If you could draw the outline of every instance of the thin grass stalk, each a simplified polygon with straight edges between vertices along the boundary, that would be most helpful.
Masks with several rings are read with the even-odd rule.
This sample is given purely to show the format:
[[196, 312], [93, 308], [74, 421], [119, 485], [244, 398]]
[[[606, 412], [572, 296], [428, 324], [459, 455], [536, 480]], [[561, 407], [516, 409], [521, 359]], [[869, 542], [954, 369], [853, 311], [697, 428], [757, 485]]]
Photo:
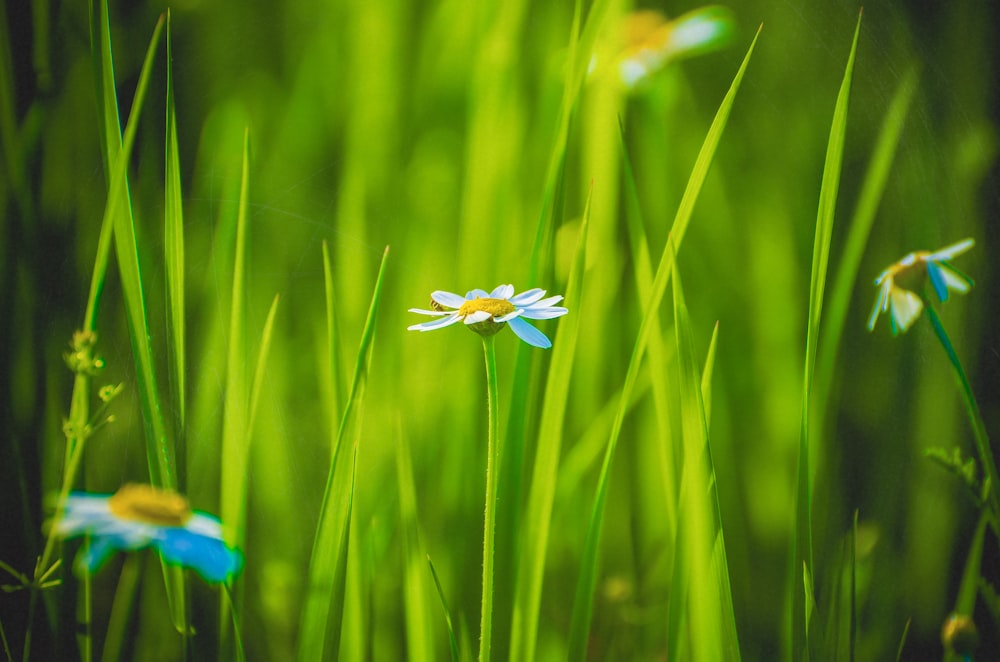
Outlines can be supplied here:
[[479, 657], [480, 662], [487, 662], [491, 659], [493, 611], [494, 567], [494, 549], [495, 519], [500, 455], [498, 446], [499, 408], [494, 336], [483, 336], [483, 343], [486, 371], [489, 423], [485, 505], [481, 621]]
[[[851, 87], [861, 21], [859, 14], [847, 64], [835, 105], [827, 147], [821, 184], [813, 249], [804, 364], [800, 431], [797, 466], [795, 520], [793, 534], [789, 584], [791, 616], [789, 636], [789, 651], [793, 660], [809, 660], [809, 632], [813, 606], [811, 597], [813, 593], [812, 485], [815, 469], [811, 464], [810, 456], [812, 449], [810, 414], [812, 409], [813, 385], [827, 272], [845, 138]], [[798, 577], [804, 582], [803, 590], [799, 590]]]
[[427, 555], [427, 560], [433, 579], [437, 593], [443, 609], [449, 638], [449, 643], [452, 662], [456, 662], [460, 659], [459, 650], [452, 619], [451, 613], [441, 584], [430, 555]]
[[186, 340], [184, 226], [178, 138], [176, 120], [172, 61], [173, 57], [171, 35], [171, 13], [168, 8], [166, 15], [166, 37], [167, 69], [164, 210], [164, 246], [166, 271], [167, 325], [169, 355], [172, 361], [168, 362], [168, 377], [171, 389], [178, 490], [183, 493], [187, 491], [186, 480]]
[[924, 304], [933, 329], [948, 358], [962, 394], [963, 402], [973, 430], [976, 448], [988, 485], [986, 499], [991, 528], [1000, 536], [1000, 501], [998, 494], [1000, 486], [995, 460], [992, 453], [988, 436], [980, 410], [961, 362], [940, 319], [928, 297], [923, 295]]

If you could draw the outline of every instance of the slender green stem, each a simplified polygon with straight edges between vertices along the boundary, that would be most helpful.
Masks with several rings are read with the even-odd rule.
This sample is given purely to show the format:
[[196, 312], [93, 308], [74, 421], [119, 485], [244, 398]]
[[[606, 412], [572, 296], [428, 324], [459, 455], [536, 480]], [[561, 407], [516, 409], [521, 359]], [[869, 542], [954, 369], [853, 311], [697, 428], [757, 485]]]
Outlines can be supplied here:
[[497, 382], [494, 340], [494, 336], [483, 336], [483, 342], [486, 366], [489, 419], [489, 432], [484, 527], [483, 582], [479, 660], [483, 662], [487, 662], [491, 655], [493, 596], [494, 534], [497, 490], [499, 469], [498, 429], [499, 413], [497, 394]]
[[974, 439], [986, 479], [988, 483], [986, 501], [990, 514], [991, 527], [1000, 535], [998, 524], [1000, 520], [1000, 499], [998, 499], [997, 490], [1000, 486], [997, 469], [983, 419], [966, 374], [940, 319], [927, 297], [925, 295], [924, 302], [932, 326], [953, 367], [955, 375], [961, 389], [967, 413], [974, 432]]

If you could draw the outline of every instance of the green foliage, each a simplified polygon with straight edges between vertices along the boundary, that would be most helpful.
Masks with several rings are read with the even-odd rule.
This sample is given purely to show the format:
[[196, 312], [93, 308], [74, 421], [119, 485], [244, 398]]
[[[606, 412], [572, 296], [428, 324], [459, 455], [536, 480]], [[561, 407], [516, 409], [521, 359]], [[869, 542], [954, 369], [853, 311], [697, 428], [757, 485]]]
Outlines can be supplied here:
[[[33, 3], [31, 15], [0, 9], [0, 372], [3, 391], [0, 480], [5, 513], [0, 639], [5, 657], [51, 659], [160, 655], [188, 659], [472, 659], [481, 644], [493, 659], [911, 659], [917, 650], [941, 657], [941, 625], [952, 611], [974, 619], [985, 645], [995, 645], [997, 481], [988, 433], [997, 409], [982, 393], [997, 342], [991, 324], [990, 174], [997, 154], [993, 13], [983, 2], [942, 7], [932, 22], [900, 5], [865, 8], [822, 2], [796, 8], [766, 0], [701, 11], [725, 19], [730, 46], [672, 62], [627, 89], [616, 68], [631, 52], [622, 28], [628, 6], [608, 1], [547, 3], [379, 2], [244, 4], [227, 1], [176, 5], [159, 22], [153, 5]], [[215, 588], [142, 552], [123, 554], [90, 577], [71, 573], [78, 547], [46, 536], [68, 491], [114, 492], [125, 481], [147, 481], [184, 491], [194, 508], [221, 515], [227, 540], [241, 547], [246, 565], [234, 584]], [[491, 342], [490, 382], [484, 386], [477, 339], [460, 324], [424, 335], [405, 331], [432, 290], [490, 289], [501, 282], [565, 295], [568, 316], [538, 323], [554, 346], [540, 351], [503, 330]], [[898, 338], [864, 329], [875, 274], [902, 254], [975, 236], [967, 267], [977, 286]], [[494, 512], [482, 511], [489, 463]], [[694, 6], [668, 8], [673, 17], [699, 15]]]

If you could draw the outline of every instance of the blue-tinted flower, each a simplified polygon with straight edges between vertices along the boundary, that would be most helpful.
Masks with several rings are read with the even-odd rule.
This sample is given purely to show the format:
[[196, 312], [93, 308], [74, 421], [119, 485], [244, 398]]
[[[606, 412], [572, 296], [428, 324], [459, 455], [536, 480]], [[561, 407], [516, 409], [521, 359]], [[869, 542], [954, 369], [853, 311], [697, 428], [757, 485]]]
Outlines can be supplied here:
[[115, 551], [137, 550], [150, 546], [154, 546], [168, 563], [195, 569], [206, 581], [218, 583], [228, 580], [241, 570], [243, 560], [240, 552], [227, 546], [223, 540], [220, 520], [208, 514], [192, 510], [184, 497], [171, 491], [161, 490], [148, 485], [126, 484], [113, 495], [81, 493], [72, 493], [68, 496], [63, 514], [55, 524], [55, 533], [66, 539], [86, 534], [92, 536], [89, 548], [77, 561], [90, 572], [96, 571]]
[[873, 330], [880, 314], [889, 310], [892, 331], [894, 335], [904, 332], [912, 325], [922, 312], [924, 304], [920, 296], [899, 284], [901, 280], [904, 285], [920, 287], [923, 276], [928, 277], [938, 298], [942, 303], [948, 300], [950, 291], [965, 293], [974, 285], [974, 281], [951, 265], [950, 260], [970, 249], [974, 244], [974, 240], [969, 238], [934, 252], [917, 251], [907, 255], [883, 271], [874, 281], [879, 290], [876, 301], [868, 322], [869, 331]]
[[491, 292], [475, 289], [467, 293], [464, 297], [450, 292], [436, 291], [431, 294], [433, 311], [413, 308], [409, 311], [441, 318], [436, 320], [410, 326], [408, 330], [429, 331], [447, 327], [461, 320], [472, 330], [484, 336], [494, 335], [506, 324], [524, 341], [536, 347], [548, 348], [552, 345], [548, 337], [523, 319], [549, 319], [567, 314], [567, 308], [552, 305], [562, 301], [562, 295], [544, 298], [546, 291], [536, 288], [514, 295], [514, 286], [508, 284], [498, 286]]

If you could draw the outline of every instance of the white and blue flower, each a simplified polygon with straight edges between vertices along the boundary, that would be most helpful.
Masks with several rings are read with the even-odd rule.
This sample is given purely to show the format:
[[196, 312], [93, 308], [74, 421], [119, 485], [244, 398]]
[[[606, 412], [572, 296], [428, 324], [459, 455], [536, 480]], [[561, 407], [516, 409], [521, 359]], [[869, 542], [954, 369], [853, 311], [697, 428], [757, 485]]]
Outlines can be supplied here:
[[475, 332], [485, 336], [495, 335], [506, 323], [524, 341], [533, 346], [541, 348], [551, 348], [551, 340], [524, 319], [549, 319], [567, 314], [567, 308], [553, 305], [563, 300], [562, 296], [545, 297], [546, 291], [536, 288], [514, 295], [514, 287], [509, 284], [497, 286], [491, 293], [477, 288], [463, 296], [445, 291], [436, 291], [431, 294], [433, 311], [413, 308], [409, 311], [439, 317], [435, 320], [410, 326], [408, 330], [429, 331], [446, 327], [461, 321]]
[[965, 293], [974, 285], [973, 280], [955, 268], [949, 261], [974, 246], [974, 240], [969, 238], [936, 251], [918, 251], [910, 253], [883, 271], [874, 281], [879, 290], [876, 301], [868, 322], [869, 331], [873, 330], [880, 314], [889, 310], [891, 328], [894, 335], [907, 331], [921, 314], [924, 306], [923, 299], [912, 291], [900, 285], [900, 281], [920, 285], [919, 280], [925, 273], [941, 303], [948, 301], [950, 291]]
[[55, 523], [55, 533], [64, 538], [91, 535], [90, 547], [77, 559], [80, 566], [91, 572], [96, 571], [115, 551], [134, 551], [150, 546], [156, 548], [168, 563], [192, 568], [207, 581], [215, 583], [227, 581], [241, 570], [243, 559], [240, 552], [227, 546], [223, 539], [221, 523], [215, 516], [192, 510], [184, 497], [174, 492], [139, 484], [126, 484], [113, 495], [74, 492], [68, 496], [61, 516]]

